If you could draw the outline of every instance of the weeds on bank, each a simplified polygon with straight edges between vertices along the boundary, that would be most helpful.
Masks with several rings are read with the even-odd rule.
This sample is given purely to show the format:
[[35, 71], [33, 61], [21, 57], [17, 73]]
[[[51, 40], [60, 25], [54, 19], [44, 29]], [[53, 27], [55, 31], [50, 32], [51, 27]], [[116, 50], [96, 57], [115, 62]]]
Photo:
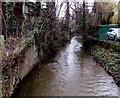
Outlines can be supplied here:
[[120, 54], [116, 52], [115, 52], [111, 49], [109, 49], [107, 50], [99, 46], [97, 46], [93, 47], [93, 49], [91, 51], [91, 53], [95, 59], [96, 59], [98, 63], [102, 64], [105, 69], [109, 69], [109, 67], [114, 66], [120, 66]]
[[99, 46], [96, 46], [92, 48], [91, 51], [92, 56], [94, 57], [97, 62], [98, 63], [113, 77], [115, 81], [118, 85], [119, 87], [120, 85], [120, 53], [116, 52], [115, 53], [113, 49], [106, 49]]

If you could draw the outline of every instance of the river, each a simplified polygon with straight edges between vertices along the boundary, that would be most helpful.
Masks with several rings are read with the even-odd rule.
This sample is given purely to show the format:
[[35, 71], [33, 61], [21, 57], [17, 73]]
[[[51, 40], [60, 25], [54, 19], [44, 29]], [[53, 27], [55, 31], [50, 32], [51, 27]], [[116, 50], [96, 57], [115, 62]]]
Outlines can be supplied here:
[[57, 55], [48, 62], [45, 64], [41, 64], [34, 69], [23, 81], [20, 85], [19, 89], [15, 94], [16, 98], [18, 97], [16, 96], [118, 96], [118, 87], [111, 76], [109, 76], [107, 72], [95, 62], [93, 58], [91, 57], [87, 51], [83, 50], [82, 46], [82, 42], [79, 38], [75, 37], [74, 36], [71, 40], [71, 42], [62, 49], [61, 50]]

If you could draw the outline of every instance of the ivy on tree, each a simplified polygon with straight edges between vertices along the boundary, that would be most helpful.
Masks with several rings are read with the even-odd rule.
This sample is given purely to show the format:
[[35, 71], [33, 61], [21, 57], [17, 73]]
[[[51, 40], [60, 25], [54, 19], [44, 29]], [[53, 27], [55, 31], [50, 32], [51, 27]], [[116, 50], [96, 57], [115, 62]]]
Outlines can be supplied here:
[[8, 33], [12, 33], [13, 31], [13, 18], [14, 20], [13, 15], [13, 8], [14, 8], [13, 4], [14, 6], [13, 2], [9, 2], [7, 3], [6, 4], [6, 12], [5, 16], [6, 14], [7, 27], [8, 27], [7, 30]]

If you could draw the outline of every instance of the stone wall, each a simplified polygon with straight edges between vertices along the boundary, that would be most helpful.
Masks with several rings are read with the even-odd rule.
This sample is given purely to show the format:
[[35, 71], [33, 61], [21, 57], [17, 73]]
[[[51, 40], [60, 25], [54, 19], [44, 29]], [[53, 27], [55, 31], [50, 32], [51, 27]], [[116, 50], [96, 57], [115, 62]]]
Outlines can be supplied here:
[[70, 40], [68, 34], [69, 33], [61, 33], [61, 31], [59, 35], [58, 33], [55, 37], [54, 42], [50, 42], [50, 44], [48, 44], [42, 45], [42, 49], [40, 46], [39, 48], [40, 43], [39, 44], [34, 42], [41, 42], [39, 40], [35, 40], [35, 36], [30, 38], [22, 38], [23, 41], [21, 42], [20, 43], [17, 48], [14, 49], [13, 53], [10, 54], [4, 58], [3, 57], [2, 64], [2, 81], [3, 79], [2, 88], [3, 89], [2, 92], [3, 96], [7, 96], [7, 97], [12, 95], [18, 83], [33, 69], [37, 63], [42, 63], [50, 58], [50, 57], [55, 55], [58, 50], [62, 47]]
[[35, 46], [33, 38], [32, 39], [28, 39], [23, 41], [16, 49], [13, 53], [14, 54], [9, 55], [9, 56], [4, 58], [2, 62], [3, 69], [2, 72], [2, 80], [3, 78], [2, 89], [3, 97], [10, 96], [11, 96], [18, 83], [33, 69], [38, 62], [38, 54], [36, 46]]

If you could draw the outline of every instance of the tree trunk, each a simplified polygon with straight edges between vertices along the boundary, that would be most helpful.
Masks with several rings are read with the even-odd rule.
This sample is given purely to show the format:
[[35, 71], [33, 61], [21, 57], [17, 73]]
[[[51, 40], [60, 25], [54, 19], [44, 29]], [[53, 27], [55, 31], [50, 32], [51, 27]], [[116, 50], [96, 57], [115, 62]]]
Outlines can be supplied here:
[[65, 30], [68, 31], [69, 31], [69, 23], [70, 17], [69, 6], [69, 2], [67, 0], [67, 5], [65, 6], [67, 6], [65, 19]]
[[2, 2], [0, 0], [0, 32], [1, 30], [0, 35], [2, 35]]

